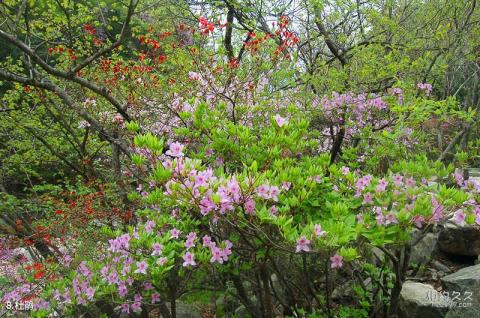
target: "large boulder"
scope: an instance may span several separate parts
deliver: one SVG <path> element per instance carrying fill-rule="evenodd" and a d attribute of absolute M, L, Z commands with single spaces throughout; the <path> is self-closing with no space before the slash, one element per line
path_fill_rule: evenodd
<path fill-rule="evenodd" d="M 444 291 L 448 292 L 453 301 L 459 303 L 464 307 L 479 306 L 480 304 L 480 264 L 478 265 L 472 266 L 464 268 L 452 274 L 442 277 L 441 281 Z"/>
<path fill-rule="evenodd" d="M 180 301 L 176 300 L 176 317 L 179 318 L 202 318 L 202 315 L 200 311 L 196 306 Z M 170 303 L 167 304 L 168 308 L 170 309 Z"/>
<path fill-rule="evenodd" d="M 466 307 L 455 307 L 449 310 L 447 314 L 446 313 L 445 318 L 473 318 L 480 317 L 480 308 L 476 306 L 470 306 Z"/>
<path fill-rule="evenodd" d="M 480 228 L 474 225 L 470 225 L 460 226 L 450 221 L 449 221 L 440 232 L 438 239 L 438 246 L 441 251 L 451 254 L 469 256 L 476 256 L 480 255 Z"/>
<path fill-rule="evenodd" d="M 412 247 L 410 259 L 411 263 L 419 264 L 424 264 L 428 263 L 431 259 L 437 243 L 438 237 L 438 233 L 427 233 L 419 242 Z"/>
<path fill-rule="evenodd" d="M 451 299 L 442 295 L 442 294 L 436 291 L 431 285 L 410 281 L 406 281 L 402 287 L 399 303 L 399 318 L 436 318 L 444 316 L 452 305 Z"/>

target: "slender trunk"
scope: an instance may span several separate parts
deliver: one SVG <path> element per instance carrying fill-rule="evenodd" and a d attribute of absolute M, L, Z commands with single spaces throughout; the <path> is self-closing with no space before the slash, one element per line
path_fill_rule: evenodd
<path fill-rule="evenodd" d="M 231 277 L 233 283 L 236 289 L 239 296 L 240 300 L 247 310 L 252 316 L 253 317 L 261 317 L 261 313 L 257 306 L 251 302 L 245 289 L 240 278 L 240 276 L 232 274 Z"/>
<path fill-rule="evenodd" d="M 263 265 L 260 271 L 260 274 L 262 282 L 264 293 L 264 317 L 267 318 L 273 318 L 273 306 L 270 288 L 269 279 L 269 275 L 265 265 Z"/>

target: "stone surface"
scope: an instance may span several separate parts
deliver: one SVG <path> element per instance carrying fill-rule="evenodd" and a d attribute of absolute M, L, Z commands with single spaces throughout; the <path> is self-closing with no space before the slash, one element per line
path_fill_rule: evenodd
<path fill-rule="evenodd" d="M 477 226 L 467 225 L 462 227 L 450 221 L 449 221 L 440 232 L 438 239 L 438 246 L 441 251 L 452 254 L 470 256 L 476 256 L 480 255 L 480 230 Z"/>
<path fill-rule="evenodd" d="M 406 281 L 402 287 L 399 304 L 399 318 L 434 318 L 443 317 L 448 311 L 452 303 L 450 298 L 441 295 L 430 285 L 410 281 Z"/>
<path fill-rule="evenodd" d="M 472 306 L 479 307 L 480 303 L 480 265 L 476 265 L 474 266 L 466 267 L 454 273 L 441 278 L 442 288 L 451 295 L 453 295 L 453 293 L 457 293 L 457 297 L 461 303 L 470 302 L 469 299 L 466 299 L 468 295 L 470 295 Z M 455 302 L 455 297 L 451 296 Z"/>
<path fill-rule="evenodd" d="M 468 307 L 463 307 L 465 308 L 459 307 L 455 307 L 449 310 L 447 314 L 446 313 L 445 318 L 473 318 L 480 317 L 480 307 L 476 306 L 470 306 Z"/>
<path fill-rule="evenodd" d="M 248 311 L 245 306 L 241 305 L 235 311 L 235 313 L 236 317 L 241 318 L 247 317 L 251 317 Z"/>
<path fill-rule="evenodd" d="M 437 243 L 438 237 L 438 233 L 427 233 L 416 245 L 412 247 L 410 259 L 410 263 L 420 264 L 424 264 L 428 263 L 431 259 Z"/>
<path fill-rule="evenodd" d="M 202 318 L 202 315 L 199 309 L 193 305 L 185 303 L 181 301 L 176 301 L 176 317 L 179 318 Z M 170 309 L 170 305 L 168 304 L 169 309 Z"/>
<path fill-rule="evenodd" d="M 435 260 L 431 262 L 431 267 L 432 267 L 439 271 L 446 273 L 450 273 L 451 271 L 451 269 L 449 267 L 437 260 Z M 444 276 L 443 274 L 442 276 Z"/>
<path fill-rule="evenodd" d="M 338 286 L 332 291 L 331 297 L 334 301 L 342 303 L 348 303 L 358 298 L 356 292 L 355 294 L 354 285 L 358 285 L 357 281 L 351 280 L 345 283 Z M 363 281 L 364 285 L 368 288 L 371 284 L 371 280 L 372 279 L 368 278 Z"/>

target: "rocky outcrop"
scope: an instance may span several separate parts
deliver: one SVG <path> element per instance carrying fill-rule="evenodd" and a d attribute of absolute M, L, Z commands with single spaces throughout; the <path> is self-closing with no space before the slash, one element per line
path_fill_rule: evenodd
<path fill-rule="evenodd" d="M 476 256 L 480 255 L 480 228 L 474 225 L 470 225 L 460 226 L 452 222 L 447 222 L 444 228 L 440 232 L 438 239 L 438 246 L 441 251 L 452 254 L 468 256 Z"/>
<path fill-rule="evenodd" d="M 454 273 L 441 278 L 442 286 L 445 291 L 449 293 L 450 297 L 455 301 L 463 304 L 467 307 L 476 306 L 480 306 L 480 264 L 478 265 L 472 266 L 464 268 Z M 471 302 L 471 306 L 467 305 Z"/>
<path fill-rule="evenodd" d="M 399 318 L 436 318 L 444 316 L 452 305 L 452 301 L 449 297 L 445 297 L 440 293 L 438 292 L 430 285 L 420 283 L 411 281 L 406 281 L 402 287 L 399 304 Z"/>
<path fill-rule="evenodd" d="M 412 247 L 410 259 L 410 263 L 420 264 L 424 264 L 428 263 L 431 259 L 436 247 L 438 238 L 438 233 L 427 233 L 419 242 Z"/>

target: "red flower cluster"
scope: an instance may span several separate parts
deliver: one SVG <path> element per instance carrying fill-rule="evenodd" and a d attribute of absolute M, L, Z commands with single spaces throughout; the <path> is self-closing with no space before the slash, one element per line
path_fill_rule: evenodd
<path fill-rule="evenodd" d="M 272 37 L 270 33 L 265 34 L 265 36 L 261 37 L 257 37 L 256 33 L 250 32 L 249 31 L 248 35 L 250 39 L 245 45 L 245 49 L 251 53 L 252 55 L 258 51 L 260 47 L 262 47 L 265 42 Z"/>
<path fill-rule="evenodd" d="M 239 64 L 237 59 L 235 58 L 231 58 L 233 59 L 230 59 L 228 64 L 231 69 L 234 69 L 239 67 Z"/>
<path fill-rule="evenodd" d="M 96 30 L 93 26 L 89 24 L 85 24 L 83 27 L 84 30 L 88 33 L 92 35 L 95 35 L 96 34 Z"/>
<path fill-rule="evenodd" d="M 202 35 L 207 36 L 212 32 L 213 32 L 215 27 L 213 23 L 208 21 L 205 17 L 202 16 L 199 18 L 200 28 Z"/>
<path fill-rule="evenodd" d="M 55 53 L 62 54 L 65 52 L 65 48 L 62 46 L 58 46 L 53 48 L 51 46 L 48 50 L 49 54 L 53 54 Z M 72 61 L 78 60 L 77 59 L 77 57 L 74 52 L 73 49 L 69 48 L 66 50 Z"/>

